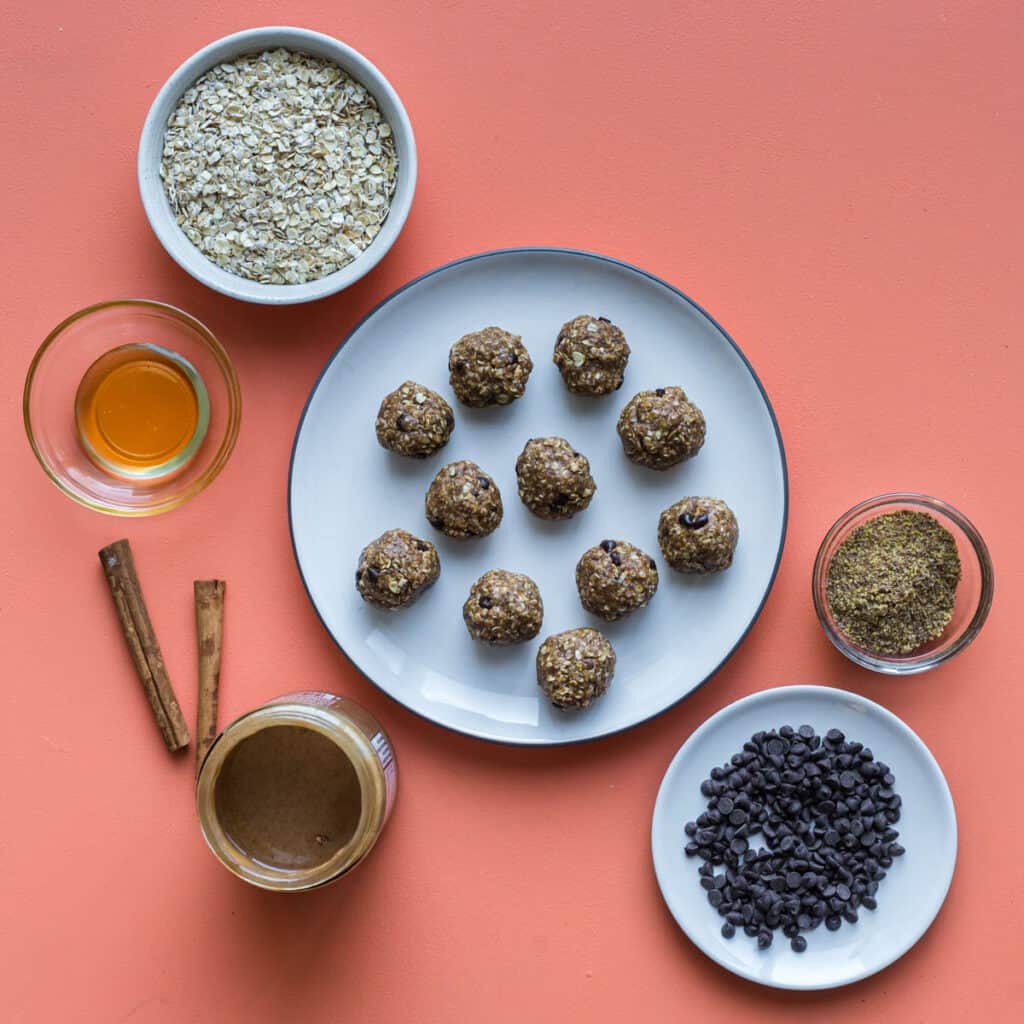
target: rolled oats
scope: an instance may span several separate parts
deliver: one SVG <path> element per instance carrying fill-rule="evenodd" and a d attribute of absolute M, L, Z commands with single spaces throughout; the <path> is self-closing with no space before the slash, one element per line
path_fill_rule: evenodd
<path fill-rule="evenodd" d="M 395 188 L 398 163 L 392 130 L 369 91 L 333 63 L 301 53 L 281 49 L 238 57 L 205 73 L 183 95 L 167 124 L 160 174 L 178 226 L 206 257 L 228 272 L 266 284 L 298 284 L 322 278 L 346 266 L 370 245 L 388 215 Z"/>

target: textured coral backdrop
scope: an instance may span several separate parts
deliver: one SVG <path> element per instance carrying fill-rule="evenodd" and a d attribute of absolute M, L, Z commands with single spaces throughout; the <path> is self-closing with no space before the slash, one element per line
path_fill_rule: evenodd
<path fill-rule="evenodd" d="M 1017 730 L 1024 707 L 1019 644 L 1022 595 L 1020 268 L 1024 115 L 1019 68 L 1024 22 L 1016 2 L 721 3 L 608 0 L 268 2 L 264 0 L 4 3 L 0 75 L 5 283 L 0 312 L 4 481 L 0 624 L 3 630 L 0 1019 L 13 1022 L 432 1022 L 752 1020 L 1010 1021 L 1024 999 L 1018 923 L 1024 889 Z M 776 406 L 787 446 L 793 487 L 790 532 L 778 582 L 751 636 L 711 684 L 654 722 L 604 742 L 562 750 L 502 749 L 451 735 L 413 717 L 365 682 L 335 649 L 310 609 L 289 550 L 285 484 L 294 426 L 319 369 L 349 327 L 379 299 L 420 271 L 479 249 L 545 243 L 599 250 L 642 265 L 686 290 L 726 326 L 751 359 Z M 840 685 L 878 700 L 911 723 L 942 763 L 958 806 L 962 844 L 955 882 L 939 919 L 915 949 L 889 970 L 847 990 L 804 995 L 765 990 L 726 974 L 690 945 L 662 906 L 649 860 L 649 820 L 658 782 L 672 754 L 701 720 L 742 694 L 793 681 Z M 148 229 L 135 188 L 135 147 L 145 113 L 161 82 L 190 53 L 228 31 L 281 22 L 316 28 L 349 42 L 379 64 L 404 98 L 419 139 L 422 177 L 407 228 L 383 264 L 353 289 L 308 308 L 255 309 L 207 291 L 172 264 Z M 95 553 L 122 534 L 130 535 L 159 634 L 188 717 L 194 716 L 192 578 L 228 579 L 223 721 L 287 689 L 315 686 L 350 694 L 378 713 L 394 737 L 404 775 L 396 813 L 372 859 L 349 882 L 306 897 L 274 897 L 236 883 L 204 849 L 191 804 L 192 759 L 167 756 L 133 678 Z M 233 461 L 210 490 L 181 511 L 128 524 L 87 512 L 61 497 L 35 465 L 21 430 L 21 381 L 37 343 L 69 311 L 121 295 L 168 300 L 204 320 L 232 352 L 245 394 L 242 433 Z M 996 604 L 982 637 L 960 659 L 922 678 L 888 681 L 847 665 L 822 637 L 809 602 L 812 555 L 831 519 L 857 500 L 890 489 L 924 489 L 961 507 L 987 536 L 997 569 Z"/>

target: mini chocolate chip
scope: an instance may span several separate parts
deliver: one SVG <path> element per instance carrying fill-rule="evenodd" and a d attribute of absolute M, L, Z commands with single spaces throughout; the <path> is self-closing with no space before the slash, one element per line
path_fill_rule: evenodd
<path fill-rule="evenodd" d="M 362 574 L 362 569 L 357 569 L 355 573 L 355 580 L 357 585 L 360 582 Z"/>
<path fill-rule="evenodd" d="M 606 552 L 610 552 L 616 547 L 617 543 L 616 541 L 608 539 L 601 541 L 599 546 Z"/>
<path fill-rule="evenodd" d="M 409 432 L 415 429 L 416 423 L 415 419 L 407 413 L 401 413 L 397 418 L 395 422 L 396 429 L 401 432 Z"/>
<path fill-rule="evenodd" d="M 620 566 L 622 561 L 620 553 L 616 551 L 612 551 L 610 555 L 611 562 L 616 566 Z"/>
<path fill-rule="evenodd" d="M 380 573 L 379 570 L 373 567 L 366 570 L 366 574 L 371 583 L 375 583 L 379 577 Z"/>
<path fill-rule="evenodd" d="M 692 513 L 686 512 L 679 517 L 678 522 L 682 525 L 690 529 L 699 529 L 706 525 L 709 521 L 709 517 L 707 513 L 701 513 L 695 516 Z"/>
<path fill-rule="evenodd" d="M 519 361 L 519 357 L 517 353 L 513 352 L 510 357 L 509 362 L 510 365 L 517 365 Z"/>
<path fill-rule="evenodd" d="M 440 518 L 432 516 L 428 518 L 429 523 L 435 528 L 440 530 L 443 529 L 444 523 Z"/>
<path fill-rule="evenodd" d="M 421 541 L 417 541 L 416 544 L 417 549 L 421 551 L 427 551 L 430 545 L 425 542 Z"/>
<path fill-rule="evenodd" d="M 649 558 L 649 565 L 650 569 L 655 571 L 657 570 L 657 566 L 656 562 L 653 558 Z"/>
<path fill-rule="evenodd" d="M 454 363 L 453 370 L 456 374 L 461 375 L 465 372 L 466 368 L 466 363 L 460 360 Z"/>
<path fill-rule="evenodd" d="M 449 431 L 453 430 L 455 425 L 454 416 L 450 408 L 445 414 L 445 419 L 446 425 Z"/>
<path fill-rule="evenodd" d="M 558 507 L 566 505 L 569 500 L 569 496 L 564 493 L 559 493 L 551 500 L 551 505 L 557 508 Z"/>
<path fill-rule="evenodd" d="M 665 388 L 658 388 L 654 391 L 657 397 L 663 397 L 665 394 Z"/>
<path fill-rule="evenodd" d="M 611 324 L 611 322 L 608 318 L 603 316 L 599 316 L 597 319 L 602 322 Z"/>
<path fill-rule="evenodd" d="M 483 595 L 478 598 L 478 603 L 481 608 L 487 609 L 491 608 L 493 603 L 490 597 Z"/>

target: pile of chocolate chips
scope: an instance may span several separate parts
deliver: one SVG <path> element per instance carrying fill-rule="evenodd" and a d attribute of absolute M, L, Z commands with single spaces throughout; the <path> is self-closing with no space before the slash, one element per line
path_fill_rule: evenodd
<path fill-rule="evenodd" d="M 822 739 L 809 724 L 794 729 L 786 724 L 776 731 L 756 733 L 726 765 L 712 769 L 700 790 L 708 800 L 706 811 L 685 826 L 687 855 L 701 857 L 700 882 L 710 903 L 725 919 L 721 934 L 731 939 L 740 927 L 764 950 L 772 944 L 775 929 L 781 929 L 796 953 L 805 951 L 808 943 L 802 934 L 823 924 L 831 931 L 858 920 L 858 908 L 875 909 L 878 886 L 895 859 L 905 852 L 893 827 L 900 818 L 901 799 L 894 789 L 895 779 L 887 764 L 875 760 L 872 751 L 833 728 Z M 750 844 L 756 835 L 764 841 L 759 849 Z"/>

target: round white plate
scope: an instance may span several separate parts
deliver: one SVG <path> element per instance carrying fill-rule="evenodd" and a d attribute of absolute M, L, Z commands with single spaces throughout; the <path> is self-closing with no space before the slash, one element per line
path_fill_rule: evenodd
<path fill-rule="evenodd" d="M 716 323 L 680 292 L 639 269 L 601 256 L 566 250 L 530 249 L 492 252 L 460 260 L 418 278 L 385 300 L 357 326 L 327 364 L 308 402 L 295 439 L 289 490 L 292 536 L 298 565 L 311 599 L 328 631 L 357 667 L 395 700 L 438 724 L 479 738 L 522 744 L 559 744 L 612 734 L 650 718 L 692 692 L 724 662 L 754 622 L 774 579 L 786 530 L 787 494 L 785 459 L 776 421 L 760 384 L 741 352 Z M 706 414 L 709 436 L 702 452 L 688 463 L 660 474 L 626 460 L 615 427 L 621 408 L 639 389 L 680 383 Z M 524 398 L 507 407 L 476 410 L 458 404 L 448 384 L 447 356 L 459 336 L 491 323 L 521 334 L 535 364 Z M 659 511 L 686 495 L 721 495 L 737 513 L 741 536 L 733 567 L 714 578 L 687 578 L 667 568 L 658 551 L 656 533 Z M 535 654 L 543 636 L 587 624 L 602 629 L 616 648 L 619 665 L 609 693 L 583 714 L 560 713 L 543 700 L 535 681 Z M 574 585 L 574 566 L 585 549 L 607 537 L 630 540 L 658 559 L 662 584 L 650 607 L 608 626 L 583 611 Z M 374 536 L 399 526 L 436 543 L 442 562 L 441 580 L 413 606 L 388 614 L 360 600 L 352 580 L 359 552 Z M 529 437 L 562 435 L 589 458 L 598 490 L 589 508 L 570 521 L 550 523 L 532 516 L 517 498 L 514 463 Z M 470 639 L 460 612 L 472 582 L 491 567 L 527 572 L 539 584 L 546 611 L 541 637 L 512 649 L 490 649 Z M 555 337 L 563 322 L 584 311 L 608 317 L 622 327 L 633 350 L 622 391 L 598 400 L 568 393 L 551 358 Z M 506 514 L 500 529 L 485 539 L 456 541 L 431 528 L 424 517 L 424 492 L 442 464 L 470 458 L 492 475 L 501 490 Z M 422 462 L 397 456 L 379 447 L 374 434 L 375 413 L 383 396 L 410 377 L 444 395 L 455 409 L 456 427 L 448 446 Z"/>
<path fill-rule="evenodd" d="M 938 914 L 952 880 L 957 850 L 957 826 L 952 798 L 944 776 L 930 751 L 909 727 L 885 708 L 853 693 L 820 686 L 788 686 L 755 693 L 724 708 L 702 724 L 676 754 L 663 779 L 655 805 L 652 828 L 653 859 L 658 882 L 669 909 L 684 932 L 709 957 L 736 974 L 767 986 L 806 990 L 836 987 L 858 981 L 888 966 L 913 946 Z M 902 802 L 898 841 L 907 849 L 880 884 L 876 911 L 861 910 L 858 923 L 829 933 L 823 926 L 806 934 L 808 950 L 795 954 L 779 930 L 770 949 L 763 951 L 740 930 L 731 941 L 720 936 L 723 919 L 708 902 L 698 879 L 699 858 L 686 858 L 684 826 L 704 810 L 707 802 L 698 789 L 712 768 L 726 763 L 756 731 L 808 723 L 820 734 L 837 727 L 851 739 L 863 743 L 892 768 Z"/>

